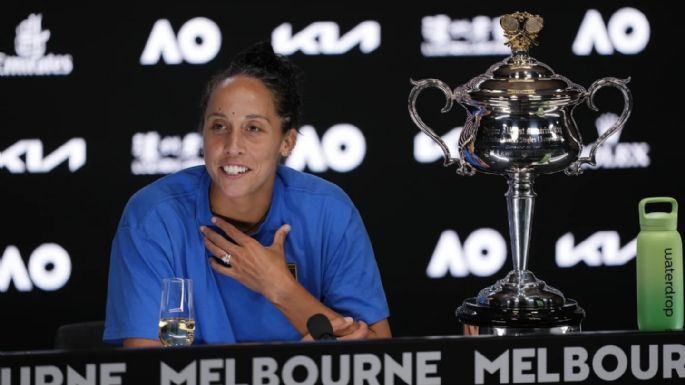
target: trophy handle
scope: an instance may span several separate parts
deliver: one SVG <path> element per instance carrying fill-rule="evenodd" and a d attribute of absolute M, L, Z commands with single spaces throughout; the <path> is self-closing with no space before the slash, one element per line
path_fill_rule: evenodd
<path fill-rule="evenodd" d="M 624 107 L 621 115 L 615 124 L 601 135 L 598 138 L 590 150 L 589 156 L 580 158 L 569 166 L 564 172 L 568 175 L 580 175 L 583 171 L 580 167 L 585 164 L 595 165 L 595 154 L 598 148 L 606 141 L 608 137 L 620 130 L 625 124 L 631 113 L 633 105 L 632 95 L 626 84 L 630 81 L 630 77 L 624 80 L 611 77 L 607 77 L 598 80 L 593 83 L 588 90 L 588 95 L 587 104 L 589 108 L 595 111 L 599 111 L 594 102 L 594 97 L 596 93 L 600 88 L 608 86 L 618 88 L 622 93 L 624 101 Z"/>
<path fill-rule="evenodd" d="M 460 162 L 460 159 L 452 157 L 449 149 L 446 144 L 440 136 L 436 134 L 434 130 L 427 126 L 420 117 L 415 105 L 417 99 L 419 95 L 424 89 L 434 87 L 440 89 L 446 97 L 446 103 L 440 112 L 445 113 L 449 111 L 453 105 L 454 95 L 448 85 L 441 81 L 436 79 L 425 79 L 417 81 L 410 79 L 411 84 L 414 85 L 409 96 L 409 112 L 413 121 L 419 128 L 423 132 L 439 145 L 444 154 L 444 160 L 443 165 L 446 167 L 456 163 Z"/>

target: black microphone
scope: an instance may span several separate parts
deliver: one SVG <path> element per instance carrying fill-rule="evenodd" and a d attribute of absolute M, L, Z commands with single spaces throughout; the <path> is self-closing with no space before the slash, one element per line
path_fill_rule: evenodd
<path fill-rule="evenodd" d="M 307 322 L 307 328 L 310 334 L 314 340 L 336 340 L 336 338 L 333 334 L 332 326 L 328 318 L 324 314 L 318 313 L 310 317 Z"/>

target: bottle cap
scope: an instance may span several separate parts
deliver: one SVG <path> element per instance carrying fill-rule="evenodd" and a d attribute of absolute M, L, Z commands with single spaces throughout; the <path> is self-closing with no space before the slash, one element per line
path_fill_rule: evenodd
<path fill-rule="evenodd" d="M 642 199 L 639 203 L 639 222 L 642 230 L 676 230 L 677 226 L 677 219 L 678 203 L 674 198 L 668 197 L 651 197 Z M 645 213 L 645 206 L 654 203 L 671 203 L 671 212 L 655 212 Z"/>

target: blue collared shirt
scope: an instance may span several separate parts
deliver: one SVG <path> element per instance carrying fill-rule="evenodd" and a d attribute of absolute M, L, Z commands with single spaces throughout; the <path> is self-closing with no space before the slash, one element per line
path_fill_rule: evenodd
<path fill-rule="evenodd" d="M 297 340 L 302 337 L 281 312 L 262 295 L 247 288 L 238 281 L 215 272 L 208 263 L 209 252 L 204 245 L 200 225 L 212 227 L 208 196 L 211 179 L 204 166 L 197 166 L 163 177 L 135 193 L 126 206 L 113 242 L 110 265 L 104 341 L 117 343 L 126 338 L 157 339 L 162 278 L 182 277 L 193 279 L 196 320 L 195 343 L 226 343 L 256 341 L 282 341 Z M 266 219 L 252 236 L 264 246 L 271 246 L 276 231 L 285 223 L 292 225 L 284 243 L 287 262 L 294 265 L 299 283 L 325 305 L 344 315 L 372 324 L 388 317 L 389 311 L 369 238 L 358 211 L 349 198 L 339 187 L 318 177 L 279 166 L 274 184 L 272 202 Z"/>

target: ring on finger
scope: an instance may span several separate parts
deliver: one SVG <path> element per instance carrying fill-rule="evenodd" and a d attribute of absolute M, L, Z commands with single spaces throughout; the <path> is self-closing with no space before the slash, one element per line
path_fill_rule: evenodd
<path fill-rule="evenodd" d="M 232 254 L 228 253 L 230 252 L 225 252 L 223 256 L 221 258 L 222 262 L 228 267 L 231 267 L 231 262 Z"/>

